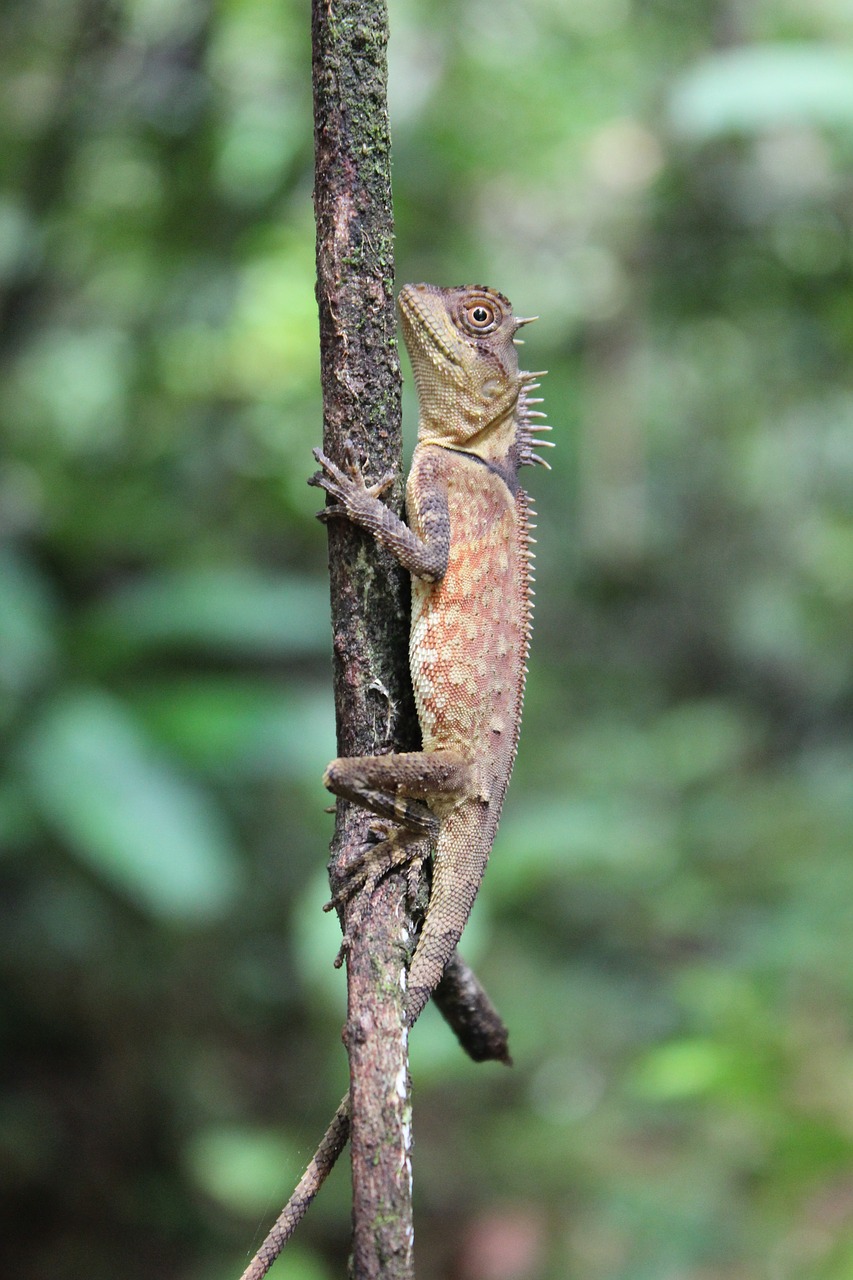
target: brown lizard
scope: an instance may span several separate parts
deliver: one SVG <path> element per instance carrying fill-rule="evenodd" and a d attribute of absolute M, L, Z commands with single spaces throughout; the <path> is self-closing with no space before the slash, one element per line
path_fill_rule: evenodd
<path fill-rule="evenodd" d="M 315 449 L 322 471 L 311 479 L 334 499 L 322 515 L 347 518 L 373 534 L 412 575 L 410 666 L 422 736 L 422 751 L 335 759 L 323 778 L 329 791 L 367 807 L 382 820 L 383 840 L 370 848 L 348 877 L 338 902 L 362 888 L 362 906 L 381 873 L 410 860 L 427 838 L 434 848 L 430 899 L 408 974 L 405 1017 L 411 1026 L 427 1003 L 459 941 L 486 868 L 517 749 L 531 621 L 531 507 L 517 477 L 521 465 L 546 462 L 535 452 L 542 414 L 534 409 L 538 374 L 519 372 L 515 334 L 529 320 L 515 316 L 506 297 L 481 285 L 449 289 L 419 284 L 405 286 L 398 298 L 404 337 L 412 364 L 420 405 L 418 439 L 406 488 L 406 525 L 380 499 L 395 477 L 366 485 L 351 445 L 343 468 Z M 345 1097 L 318 1154 L 243 1280 L 262 1276 L 305 1211 L 348 1134 L 348 1109 Z M 348 933 L 357 928 L 362 907 L 349 912 Z"/>
<path fill-rule="evenodd" d="M 345 887 L 344 896 L 392 864 L 407 860 L 413 839 L 427 836 L 434 845 L 432 887 L 426 915 L 408 973 L 407 1022 L 413 1023 L 428 1000 L 460 938 L 485 870 L 517 748 L 530 628 L 531 600 L 529 500 L 517 482 L 520 465 L 544 461 L 534 452 L 535 412 L 528 394 L 538 375 L 520 373 L 514 339 L 522 323 L 502 294 L 480 286 L 446 289 L 428 285 L 407 285 L 398 302 L 420 402 L 418 440 L 406 489 L 407 525 L 379 500 L 394 476 L 366 486 L 351 448 L 344 470 L 314 450 L 324 470 L 313 479 L 336 500 L 323 514 L 344 516 L 368 530 L 413 574 L 410 666 L 423 742 L 421 752 L 336 759 L 323 777 L 327 788 L 400 825 L 367 855 L 363 866 Z"/>

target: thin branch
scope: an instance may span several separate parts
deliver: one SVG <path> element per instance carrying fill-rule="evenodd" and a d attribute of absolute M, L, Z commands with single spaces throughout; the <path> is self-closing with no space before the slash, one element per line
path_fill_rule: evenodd
<path fill-rule="evenodd" d="M 262 1280 L 303 1217 L 344 1147 L 349 1134 L 349 1093 L 340 1104 L 319 1147 L 293 1193 L 252 1261 L 241 1276 L 241 1280 Z"/>

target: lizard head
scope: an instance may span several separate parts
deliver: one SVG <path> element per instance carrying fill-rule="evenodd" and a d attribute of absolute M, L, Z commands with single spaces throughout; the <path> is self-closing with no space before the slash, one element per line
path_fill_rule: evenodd
<path fill-rule="evenodd" d="M 420 402 L 419 440 L 475 453 L 487 461 L 505 462 L 517 447 L 515 411 L 525 381 L 519 370 L 514 335 L 525 321 L 514 316 L 509 301 L 500 293 L 482 286 L 444 288 L 426 284 L 407 284 L 400 293 L 399 302 L 404 338 L 411 362 Z"/>

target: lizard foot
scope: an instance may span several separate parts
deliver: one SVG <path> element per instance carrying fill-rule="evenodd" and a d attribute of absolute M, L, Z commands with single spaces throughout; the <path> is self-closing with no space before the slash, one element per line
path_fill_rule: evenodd
<path fill-rule="evenodd" d="M 354 446 L 350 440 L 345 440 L 345 461 L 343 469 L 334 463 L 318 447 L 313 450 L 314 457 L 323 469 L 308 479 L 309 484 L 323 489 L 336 501 L 336 505 L 327 506 L 316 515 L 324 521 L 337 515 L 353 519 L 366 512 L 387 490 L 394 483 L 395 473 L 390 473 L 374 484 L 366 485 Z"/>
<path fill-rule="evenodd" d="M 422 866 L 428 851 L 420 840 L 412 841 L 411 834 L 389 822 L 380 820 L 371 825 L 371 833 L 381 837 L 377 843 L 371 843 L 363 847 L 345 870 L 345 881 L 323 908 L 329 911 L 349 904 L 345 931 L 339 951 L 334 963 L 336 968 L 341 966 L 354 938 L 360 930 L 374 890 L 381 879 L 394 868 L 406 866 L 407 896 L 413 901 L 417 892 Z"/>
<path fill-rule="evenodd" d="M 340 886 L 323 908 L 327 912 L 344 906 L 370 881 L 373 887 L 383 875 L 394 866 L 402 864 L 406 860 L 404 847 L 399 840 L 402 834 L 399 827 L 387 820 L 379 819 L 370 824 L 370 834 L 373 838 L 360 847 L 345 863 L 339 858 L 334 869 L 337 877 L 342 881 Z"/>

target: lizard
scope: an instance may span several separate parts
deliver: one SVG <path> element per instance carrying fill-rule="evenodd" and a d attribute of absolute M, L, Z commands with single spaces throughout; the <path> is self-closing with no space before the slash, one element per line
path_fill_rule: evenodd
<path fill-rule="evenodd" d="M 481 285 L 451 288 L 421 284 L 404 286 L 398 298 L 402 327 L 419 397 L 418 437 L 406 488 L 406 524 L 380 500 L 395 476 L 366 485 L 351 445 L 343 468 L 315 449 L 322 471 L 312 479 L 334 499 L 322 515 L 350 519 L 387 547 L 413 577 L 409 661 L 423 743 L 422 751 L 336 759 L 327 768 L 323 783 L 333 793 L 363 805 L 386 821 L 400 824 L 368 854 L 339 897 L 374 881 L 378 870 L 408 859 L 414 839 L 426 837 L 434 847 L 431 896 L 408 973 L 405 1016 L 410 1026 L 425 1006 L 460 938 L 485 871 L 517 749 L 530 633 L 532 585 L 529 499 L 517 480 L 520 465 L 545 462 L 534 450 L 540 415 L 530 395 L 540 374 L 520 372 L 514 340 L 519 328 L 533 318 L 517 318 L 505 296 Z"/>
<path fill-rule="evenodd" d="M 342 467 L 314 449 L 321 470 L 309 480 L 331 497 L 320 517 L 349 519 L 387 548 L 413 577 L 409 662 L 422 738 L 421 751 L 335 759 L 326 770 L 323 783 L 334 794 L 362 805 L 376 815 L 382 839 L 351 866 L 344 887 L 329 906 L 339 905 L 360 890 L 363 905 L 380 875 L 392 866 L 408 863 L 427 839 L 433 848 L 431 893 L 408 973 L 405 1000 L 405 1023 L 413 1025 L 440 980 L 462 934 L 486 868 L 518 746 L 532 613 L 532 508 L 517 476 L 521 465 L 548 464 L 536 451 L 538 432 L 549 431 L 532 395 L 542 374 L 519 371 L 517 331 L 536 317 L 517 317 L 503 294 L 484 286 L 443 287 L 409 283 L 397 300 L 419 400 L 418 436 L 406 487 L 406 524 L 381 499 L 396 477 L 392 474 L 368 485 L 350 442 Z M 255 1261 L 269 1259 L 244 1273 L 244 1280 L 262 1276 L 300 1219 L 348 1135 L 348 1097 L 344 1098 L 314 1160 Z M 363 911 L 355 905 L 348 914 L 344 951 Z"/>

